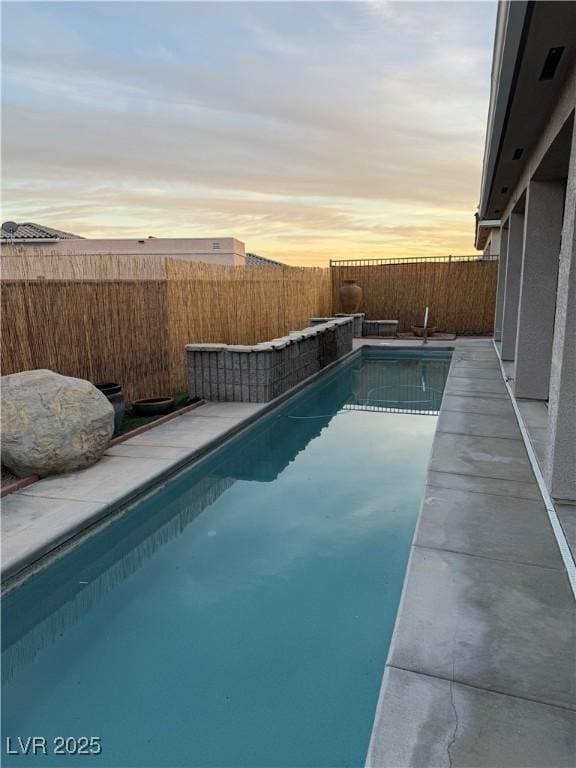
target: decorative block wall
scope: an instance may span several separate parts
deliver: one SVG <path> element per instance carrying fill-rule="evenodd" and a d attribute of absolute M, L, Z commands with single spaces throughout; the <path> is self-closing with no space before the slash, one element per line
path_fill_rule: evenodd
<path fill-rule="evenodd" d="M 362 337 L 362 327 L 365 316 L 364 313 L 338 313 L 332 317 L 314 317 L 310 319 L 310 326 L 313 326 L 327 322 L 335 318 L 349 317 L 353 319 L 353 334 L 354 338 L 358 338 Z"/>
<path fill-rule="evenodd" d="M 361 338 L 362 336 L 363 322 L 365 318 L 365 313 L 336 313 L 335 317 L 352 317 L 354 326 L 354 338 Z"/>
<path fill-rule="evenodd" d="M 216 344 L 190 344 L 186 346 L 189 395 L 217 401 L 266 402 L 276 397 L 352 350 L 354 318 L 348 317 L 334 318 L 299 331 L 290 332 L 288 336 L 251 346 Z"/>
<path fill-rule="evenodd" d="M 362 332 L 364 336 L 371 337 L 393 337 L 397 335 L 399 322 L 396 320 L 364 320 L 362 326 Z"/>
<path fill-rule="evenodd" d="M 336 313 L 335 318 L 349 317 L 353 319 L 353 332 L 354 338 L 360 338 L 364 336 L 373 337 L 393 337 L 397 335 L 399 323 L 397 320 L 365 320 L 365 313 L 354 313 L 350 314 L 342 313 Z M 332 319 L 327 317 L 314 317 L 310 319 L 310 326 L 324 323 Z"/>

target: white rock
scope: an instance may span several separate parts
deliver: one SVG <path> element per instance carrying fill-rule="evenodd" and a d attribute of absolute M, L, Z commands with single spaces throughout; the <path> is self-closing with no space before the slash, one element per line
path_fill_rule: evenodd
<path fill-rule="evenodd" d="M 1 404 L 2 408 L 1 447 L 2 464 L 19 477 L 33 474 L 41 476 L 84 468 L 98 461 L 108 446 L 114 427 L 114 409 L 106 397 L 88 381 L 60 375 L 49 370 L 32 370 L 1 377 Z"/>

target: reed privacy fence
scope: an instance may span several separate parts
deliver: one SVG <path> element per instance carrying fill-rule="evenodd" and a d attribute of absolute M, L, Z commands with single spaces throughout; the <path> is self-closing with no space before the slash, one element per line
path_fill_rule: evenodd
<path fill-rule="evenodd" d="M 2 373 L 6 374 L 33 368 L 48 368 L 64 374 L 99 381 L 113 380 L 122 384 L 128 399 L 177 393 L 186 389 L 185 344 L 196 342 L 219 342 L 231 344 L 252 344 L 282 335 L 307 325 L 310 317 L 319 314 L 331 315 L 331 285 L 329 269 L 315 269 L 223 266 L 153 257 L 78 256 L 29 257 L 20 261 L 16 276 L 13 267 L 2 275 Z"/>
<path fill-rule="evenodd" d="M 34 368 L 46 368 L 98 382 L 115 380 L 123 385 L 128 400 L 174 393 L 186 390 L 185 344 L 207 342 L 251 345 L 307 326 L 311 317 L 328 316 L 340 310 L 338 289 L 343 279 L 356 279 L 364 291 L 362 310 L 369 319 L 398 318 L 401 331 L 421 322 L 425 305 L 430 305 L 432 323 L 442 330 L 483 334 L 492 330 L 497 263 L 475 260 L 420 260 L 416 262 L 333 262 L 331 269 L 305 268 L 234 267 L 182 261 L 157 256 L 69 255 L 31 256 L 2 258 L 2 372 L 6 374 Z"/>
<path fill-rule="evenodd" d="M 348 260 L 331 262 L 334 310 L 339 311 L 339 289 L 344 280 L 355 280 L 364 291 L 360 311 L 365 312 L 367 320 L 394 319 L 399 320 L 399 331 L 409 331 L 412 325 L 422 325 L 425 306 L 430 306 L 430 324 L 439 331 L 463 334 L 483 334 L 492 332 L 495 304 L 498 260 L 479 260 L 476 256 L 462 257 L 385 260 Z"/>

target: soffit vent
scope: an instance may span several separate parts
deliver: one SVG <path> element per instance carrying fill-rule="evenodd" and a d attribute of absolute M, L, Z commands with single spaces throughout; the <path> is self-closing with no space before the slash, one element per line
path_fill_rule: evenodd
<path fill-rule="evenodd" d="M 549 50 L 539 78 L 540 81 L 551 80 L 555 74 L 564 50 L 564 46 L 560 46 L 558 47 L 554 47 Z"/>

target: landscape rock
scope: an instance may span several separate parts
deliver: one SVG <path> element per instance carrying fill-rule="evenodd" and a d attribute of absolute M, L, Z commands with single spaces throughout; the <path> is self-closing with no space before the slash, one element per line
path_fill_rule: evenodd
<path fill-rule="evenodd" d="M 3 376 L 0 381 L 2 410 L 1 449 L 2 464 L 19 477 L 67 472 L 87 467 L 99 460 L 108 446 L 114 430 L 114 409 L 106 397 L 88 381 L 61 375 L 48 370 L 39 369 Z"/>

